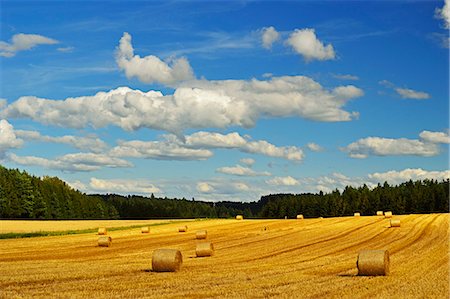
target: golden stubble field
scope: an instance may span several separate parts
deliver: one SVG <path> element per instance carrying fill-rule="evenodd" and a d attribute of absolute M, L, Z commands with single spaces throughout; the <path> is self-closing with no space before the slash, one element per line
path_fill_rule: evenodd
<path fill-rule="evenodd" d="M 113 239 L 111 247 L 97 247 L 97 234 L 87 234 L 21 239 L 0 240 L 0 298 L 7 298 L 264 298 L 268 297 L 283 298 L 449 298 L 449 214 L 394 216 L 402 221 L 400 228 L 389 228 L 389 220 L 378 216 L 293 220 L 207 220 L 170 223 L 151 227 L 151 234 L 142 234 L 139 228 L 108 232 Z M 389 249 L 391 261 L 389 276 L 367 277 L 357 276 L 356 260 L 358 252 L 364 249 Z M 156 273 L 151 271 L 151 259 L 153 251 L 158 248 L 172 248 L 181 250 L 184 262 L 180 271 L 172 273 Z M 207 228 L 209 241 L 214 242 L 215 252 L 213 257 L 195 258 L 195 251 L 195 231 Z M 53 225 L 60 230 L 69 230 L 67 223 L 54 221 Z M 134 224 L 116 221 L 104 225 L 123 226 Z M 186 224 L 189 228 L 186 233 L 178 233 L 178 226 Z M 0 227 L 6 228 L 13 221 L 0 221 Z M 90 228 L 93 224 L 82 221 L 76 225 Z M 154 224 L 154 221 L 140 221 L 139 224 Z"/>

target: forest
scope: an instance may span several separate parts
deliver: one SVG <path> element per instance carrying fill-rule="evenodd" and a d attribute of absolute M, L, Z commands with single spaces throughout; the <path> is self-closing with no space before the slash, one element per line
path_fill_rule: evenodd
<path fill-rule="evenodd" d="M 55 177 L 45 177 L 41 178 L 29 175 L 27 172 L 14 169 L 6 169 L 0 165 L 0 218 L 7 218 L 49 219 L 98 219 L 109 218 L 114 219 L 119 217 L 117 210 L 113 206 L 106 203 L 100 198 L 87 196 L 80 192 L 73 189 L 61 180 Z"/>
<path fill-rule="evenodd" d="M 6 169 L 0 165 L 0 218 L 53 219 L 129 219 L 162 218 L 228 218 L 240 214 L 247 218 L 295 218 L 297 214 L 302 214 L 306 217 L 326 217 L 349 216 L 358 211 L 363 215 L 373 215 L 379 210 L 391 210 L 395 214 L 426 213 L 444 213 L 449 211 L 449 179 L 443 181 L 431 180 L 408 181 L 392 187 L 386 182 L 371 189 L 365 185 L 357 188 L 348 186 L 341 192 L 337 189 L 330 193 L 274 194 L 263 196 L 257 201 L 247 203 L 230 201 L 222 202 L 210 202 L 172 198 L 157 198 L 153 194 L 149 197 L 130 195 L 104 194 L 88 195 L 75 190 L 57 177 L 36 177 L 17 169 Z"/>

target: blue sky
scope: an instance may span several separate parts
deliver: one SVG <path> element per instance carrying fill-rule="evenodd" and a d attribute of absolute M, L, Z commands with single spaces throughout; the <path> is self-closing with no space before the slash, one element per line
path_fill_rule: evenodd
<path fill-rule="evenodd" d="M 7 1 L 1 0 L 0 79 L 0 157 L 2 165 L 25 170 L 37 176 L 57 176 L 83 192 L 136 194 L 216 200 L 254 201 L 264 194 L 283 192 L 325 192 L 348 185 L 374 185 L 387 181 L 394 185 L 410 179 L 448 179 L 449 109 L 449 3 L 442 1 L 166 1 Z"/>

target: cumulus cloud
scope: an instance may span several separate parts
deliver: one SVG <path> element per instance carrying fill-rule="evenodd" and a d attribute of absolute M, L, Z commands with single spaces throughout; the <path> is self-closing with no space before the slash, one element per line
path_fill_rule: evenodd
<path fill-rule="evenodd" d="M 67 184 L 72 188 L 76 190 L 82 191 L 83 192 L 87 191 L 86 185 L 80 181 L 78 180 L 74 180 L 76 181 L 66 181 Z"/>
<path fill-rule="evenodd" d="M 321 146 L 315 143 L 309 143 L 306 145 L 308 149 L 315 152 L 319 152 L 325 150 Z"/>
<path fill-rule="evenodd" d="M 145 83 L 161 83 L 170 86 L 174 86 L 179 82 L 194 79 L 193 71 L 187 59 L 183 57 L 177 59 L 173 58 L 166 62 L 153 55 L 146 56 L 141 58 L 139 55 L 134 55 L 134 50 L 131 41 L 131 35 L 125 32 L 120 40 L 116 55 L 116 62 L 120 69 L 124 71 L 127 78 L 136 78 Z"/>
<path fill-rule="evenodd" d="M 213 194 L 211 193 L 218 194 L 235 194 L 251 190 L 250 187 L 245 183 L 237 181 L 228 181 L 212 180 L 210 181 L 206 181 L 198 182 L 196 188 L 199 193 L 204 194 Z"/>
<path fill-rule="evenodd" d="M 26 34 L 20 33 L 14 35 L 9 43 L 8 42 L 0 41 L 0 56 L 7 57 L 11 57 L 15 56 L 17 52 L 22 51 L 29 50 L 35 47 L 35 46 L 49 44 L 49 45 L 58 43 L 58 41 L 41 35 L 33 34 Z"/>
<path fill-rule="evenodd" d="M 210 150 L 204 149 L 193 149 L 181 146 L 174 136 L 171 139 L 162 141 L 142 141 L 138 140 L 128 141 L 119 141 L 118 145 L 111 150 L 110 155 L 117 157 L 127 157 L 151 159 L 166 160 L 205 160 L 211 157 L 213 154 Z"/>
<path fill-rule="evenodd" d="M 2 159 L 8 150 L 21 147 L 23 144 L 23 140 L 19 139 L 15 131 L 13 126 L 6 120 L 2 119 L 1 121 L 0 119 L 0 159 Z"/>
<path fill-rule="evenodd" d="M 327 175 L 323 175 L 318 177 L 308 177 L 299 179 L 299 184 L 301 189 L 305 192 L 319 192 L 321 191 L 327 193 L 331 192 L 337 189 L 342 191 L 346 186 L 350 186 L 357 187 L 361 186 L 365 184 L 370 187 L 374 187 L 376 185 L 366 179 L 368 178 L 353 177 L 349 177 L 341 173 L 336 172 Z"/>
<path fill-rule="evenodd" d="M 317 37 L 314 29 L 305 28 L 307 29 L 297 29 L 292 33 L 290 35 L 286 43 L 291 46 L 297 53 L 303 56 L 306 61 L 319 60 L 326 60 L 335 59 L 336 55 L 333 46 L 329 44 L 325 46 Z"/>
<path fill-rule="evenodd" d="M 269 49 L 271 48 L 273 43 L 280 39 L 280 33 L 272 26 L 268 27 L 266 27 L 261 30 L 261 34 L 262 44 L 264 48 Z"/>
<path fill-rule="evenodd" d="M 132 167 L 133 165 L 129 162 L 122 159 L 111 157 L 107 155 L 91 153 L 82 153 L 68 154 L 51 159 L 33 156 L 18 156 L 12 153 L 7 156 L 13 162 L 22 165 L 29 166 L 31 165 L 43 167 L 48 169 L 52 169 L 71 172 L 88 172 L 98 170 L 103 167 L 114 168 Z"/>
<path fill-rule="evenodd" d="M 243 158 L 239 160 L 240 162 L 241 163 L 246 165 L 250 167 L 256 162 L 254 159 L 250 158 Z"/>
<path fill-rule="evenodd" d="M 3 98 L 0 98 L 0 109 L 1 109 L 7 105 L 7 100 Z"/>
<path fill-rule="evenodd" d="M 422 131 L 419 135 L 420 139 L 426 142 L 435 143 L 437 143 L 450 144 L 450 139 L 449 132 L 438 132 L 426 131 Z"/>
<path fill-rule="evenodd" d="M 35 140 L 41 142 L 57 143 L 66 144 L 78 149 L 82 150 L 86 150 L 97 153 L 104 151 L 108 148 L 106 143 L 100 139 L 94 136 L 89 136 L 83 137 L 68 135 L 57 137 L 42 135 L 38 131 L 16 130 L 16 135 L 21 138 L 25 140 Z"/>
<path fill-rule="evenodd" d="M 147 181 L 143 180 L 135 180 L 117 179 L 109 180 L 99 179 L 94 177 L 90 179 L 89 187 L 94 190 L 103 192 L 125 194 L 135 194 L 150 195 L 153 193 L 160 193 L 161 191 L 160 189 Z"/>
<path fill-rule="evenodd" d="M 186 146 L 194 148 L 220 148 L 237 149 L 242 152 L 255 154 L 259 154 L 271 157 L 283 158 L 283 159 L 300 161 L 304 158 L 304 154 L 301 148 L 294 146 L 276 146 L 264 140 L 260 140 L 252 141 L 250 136 L 242 137 L 239 133 L 235 132 L 223 135 L 225 134 L 206 132 L 201 131 L 185 137 L 186 141 Z"/>
<path fill-rule="evenodd" d="M 368 178 L 373 182 L 381 183 L 386 181 L 390 184 L 399 184 L 411 180 L 415 181 L 416 180 L 432 179 L 439 180 L 445 180 L 450 178 L 450 170 L 440 171 L 430 171 L 424 170 L 420 168 L 414 169 L 408 169 L 410 168 L 399 171 L 394 170 L 385 172 L 377 173 L 379 172 L 373 173 L 368 175 Z"/>
<path fill-rule="evenodd" d="M 200 148 L 239 148 L 245 146 L 247 140 L 238 133 L 234 132 L 226 134 L 222 134 L 218 133 L 200 131 L 186 137 L 186 145 L 191 147 Z"/>
<path fill-rule="evenodd" d="M 196 188 L 198 192 L 203 193 L 211 193 L 215 191 L 214 187 L 209 184 L 206 182 L 199 182 Z"/>
<path fill-rule="evenodd" d="M 441 8 L 436 8 L 435 14 L 437 18 L 444 20 L 444 25 L 446 29 L 450 29 L 450 0 L 445 0 L 444 6 Z"/>
<path fill-rule="evenodd" d="M 387 88 L 393 89 L 401 98 L 405 99 L 409 99 L 422 100 L 431 98 L 431 95 L 425 92 L 417 91 L 412 89 L 406 88 L 402 88 L 398 87 L 393 83 L 387 80 L 382 80 L 377 83 Z"/>
<path fill-rule="evenodd" d="M 201 81 L 191 82 L 190 86 L 178 87 L 172 95 L 164 95 L 158 91 L 143 92 L 125 87 L 121 87 L 107 92 L 100 92 L 92 96 L 85 96 L 60 100 L 52 100 L 29 96 L 22 97 L 3 108 L 0 112 L 1 118 L 28 118 L 43 124 L 74 128 L 83 128 L 87 126 L 98 128 L 114 125 L 130 131 L 145 128 L 169 131 L 178 134 L 186 129 L 217 128 L 226 128 L 232 126 L 238 126 L 248 128 L 253 127 L 260 118 L 299 117 L 312 120 L 328 122 L 349 121 L 357 117 L 359 113 L 346 111 L 342 108 L 349 100 L 362 96 L 364 91 L 354 86 L 340 86 L 330 90 L 325 89 L 318 83 L 308 77 L 300 76 L 283 76 L 260 81 L 256 79 L 249 80 Z"/>
<path fill-rule="evenodd" d="M 351 158 L 366 158 L 370 155 L 382 156 L 397 155 L 411 155 L 428 157 L 439 155 L 439 148 L 436 144 L 424 142 L 419 140 L 409 139 L 403 138 L 397 139 L 374 137 L 367 137 L 354 142 L 343 148 L 341 150 L 348 153 Z"/>
<path fill-rule="evenodd" d="M 242 165 L 235 165 L 237 166 L 229 167 L 223 167 L 216 169 L 216 172 L 225 174 L 241 176 L 269 176 L 272 174 L 266 171 L 262 172 L 257 172 L 250 168 L 241 166 Z"/>
<path fill-rule="evenodd" d="M 180 138 L 172 134 L 163 135 L 161 141 L 142 141 L 138 140 L 126 141 L 119 141 L 117 146 L 110 151 L 111 155 L 117 157 L 128 157 L 154 159 L 169 160 L 204 160 L 213 156 L 212 149 L 236 149 L 242 152 L 265 155 L 271 157 L 281 158 L 289 160 L 299 161 L 303 159 L 304 155 L 302 149 L 294 146 L 276 146 L 264 140 L 252 141 L 250 136 L 243 137 L 236 132 L 224 134 L 200 131 Z"/>
<path fill-rule="evenodd" d="M 411 89 L 405 88 L 395 88 L 395 90 L 402 98 L 407 99 L 415 99 L 419 100 L 428 99 L 431 97 L 428 93 L 424 92 L 416 91 Z"/>
<path fill-rule="evenodd" d="M 275 177 L 271 179 L 266 181 L 266 183 L 270 185 L 281 186 L 293 186 L 298 185 L 300 184 L 299 180 L 296 179 L 290 176 L 286 176 L 284 177 Z"/>

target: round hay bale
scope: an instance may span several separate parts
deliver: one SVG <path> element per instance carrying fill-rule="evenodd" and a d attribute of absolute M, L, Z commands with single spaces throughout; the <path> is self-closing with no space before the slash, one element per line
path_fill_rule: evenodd
<path fill-rule="evenodd" d="M 237 215 L 236 218 L 236 220 L 243 220 L 243 218 L 244 220 L 243 215 Z"/>
<path fill-rule="evenodd" d="M 179 270 L 182 264 L 182 255 L 180 251 L 175 249 L 158 249 L 153 252 L 152 259 L 152 270 L 155 272 L 174 272 Z"/>
<path fill-rule="evenodd" d="M 400 219 L 390 219 L 390 227 L 399 227 L 401 226 Z"/>
<path fill-rule="evenodd" d="M 150 233 L 150 230 L 148 226 L 143 227 L 141 229 L 141 233 Z"/>
<path fill-rule="evenodd" d="M 207 237 L 207 230 L 200 230 L 196 232 L 196 239 L 206 239 Z"/>
<path fill-rule="evenodd" d="M 304 216 L 301 214 L 299 214 L 299 216 L 298 214 L 296 218 L 299 219 L 304 219 Z"/>
<path fill-rule="evenodd" d="M 214 252 L 214 247 L 212 243 L 210 242 L 205 242 L 203 243 L 198 243 L 196 247 L 196 256 L 199 257 L 203 257 L 212 256 Z"/>
<path fill-rule="evenodd" d="M 105 235 L 107 234 L 107 230 L 106 227 L 101 227 L 99 228 L 98 229 L 98 235 Z"/>
<path fill-rule="evenodd" d="M 186 226 L 182 226 L 178 228 L 178 232 L 187 232 L 188 227 L 185 225 Z"/>
<path fill-rule="evenodd" d="M 362 215 L 358 212 L 355 212 L 354 215 L 354 217 L 359 217 Z"/>
<path fill-rule="evenodd" d="M 100 236 L 98 239 L 98 246 L 103 247 L 107 247 L 111 246 L 112 240 L 113 239 L 109 236 Z"/>
<path fill-rule="evenodd" d="M 383 211 L 377 211 L 376 214 L 378 216 L 383 216 L 384 212 L 383 214 Z"/>
<path fill-rule="evenodd" d="M 389 258 L 389 254 L 388 250 L 364 250 L 359 252 L 357 261 L 358 275 L 363 276 L 383 276 L 389 274 L 389 265 L 390 263 Z"/>
<path fill-rule="evenodd" d="M 393 215 L 391 211 L 386 211 L 388 212 L 384 212 L 385 219 L 386 218 L 392 218 L 392 214 Z"/>

